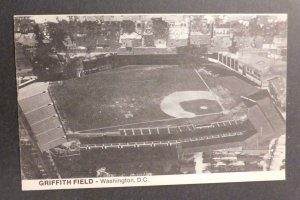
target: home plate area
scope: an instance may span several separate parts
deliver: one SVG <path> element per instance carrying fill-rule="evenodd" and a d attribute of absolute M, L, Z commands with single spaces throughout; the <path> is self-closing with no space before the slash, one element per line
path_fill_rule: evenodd
<path fill-rule="evenodd" d="M 177 118 L 192 118 L 198 116 L 199 116 L 210 113 L 216 113 L 222 111 L 216 99 L 215 95 L 214 95 L 209 91 L 182 91 L 180 92 L 175 92 L 169 95 L 164 98 L 160 105 L 160 107 L 162 111 L 170 116 Z"/>

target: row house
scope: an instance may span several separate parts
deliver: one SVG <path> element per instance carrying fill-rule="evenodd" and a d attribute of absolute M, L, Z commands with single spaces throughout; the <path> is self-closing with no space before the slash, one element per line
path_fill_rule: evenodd
<path fill-rule="evenodd" d="M 212 29 L 213 33 L 213 46 L 221 48 L 227 48 L 231 46 L 232 44 L 232 35 L 230 25 L 229 23 L 226 23 L 222 24 L 214 24 Z"/>
<path fill-rule="evenodd" d="M 139 21 L 135 21 L 135 29 L 136 33 L 140 34 L 141 36 L 143 34 L 144 30 L 144 21 L 143 21 L 137 20 Z"/>
<path fill-rule="evenodd" d="M 286 81 L 283 77 L 279 76 L 273 78 L 269 80 L 268 79 L 269 85 L 269 90 L 270 94 L 274 100 L 277 106 L 280 110 L 282 112 L 286 112 Z"/>
<path fill-rule="evenodd" d="M 212 28 L 211 24 L 208 24 L 207 19 L 195 19 L 191 21 L 190 34 L 190 43 L 191 45 L 200 46 L 205 45 L 207 46 L 211 44 L 211 34 Z"/>
<path fill-rule="evenodd" d="M 267 42 L 265 41 L 262 47 L 264 49 L 268 49 L 268 53 L 267 57 L 276 60 L 282 60 L 286 61 L 287 59 L 287 39 L 286 37 L 278 36 L 273 36 L 269 42 Z"/>
<path fill-rule="evenodd" d="M 153 47 L 154 46 L 154 42 L 153 27 L 153 23 L 150 19 L 150 21 L 146 21 L 144 22 L 143 39 L 143 46 L 149 47 Z"/>
<path fill-rule="evenodd" d="M 120 36 L 119 43 L 121 44 L 121 48 L 131 48 L 138 47 L 142 45 L 142 36 L 139 34 L 135 32 L 129 34 L 128 33 L 124 33 L 121 35 Z"/>
<path fill-rule="evenodd" d="M 213 28 L 213 36 L 216 37 L 220 37 L 218 36 L 225 37 L 230 37 L 231 35 L 231 28 L 229 23 L 226 23 L 222 24 L 215 24 Z"/>
<path fill-rule="evenodd" d="M 189 35 L 189 18 L 185 16 L 182 16 L 178 19 L 174 19 L 170 20 L 170 19 L 164 21 L 167 21 L 169 25 L 169 36 L 167 40 L 167 46 L 170 47 L 175 47 L 186 46 L 188 45 Z"/>

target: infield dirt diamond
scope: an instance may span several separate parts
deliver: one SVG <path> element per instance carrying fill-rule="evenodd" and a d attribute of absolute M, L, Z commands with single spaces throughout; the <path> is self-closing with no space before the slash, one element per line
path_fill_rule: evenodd
<path fill-rule="evenodd" d="M 165 97 L 162 101 L 160 105 L 160 107 L 162 111 L 170 116 L 177 118 L 192 118 L 197 116 L 195 113 L 189 112 L 183 109 L 180 103 L 183 102 L 197 100 L 202 100 L 202 99 L 215 101 L 216 100 L 215 95 L 208 91 L 181 91 L 179 92 L 175 92 Z M 201 110 L 202 109 L 207 109 L 207 107 L 202 105 L 200 105 Z"/>

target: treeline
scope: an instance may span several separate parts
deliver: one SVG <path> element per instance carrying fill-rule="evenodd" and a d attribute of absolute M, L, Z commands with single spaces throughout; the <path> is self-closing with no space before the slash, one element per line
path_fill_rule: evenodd
<path fill-rule="evenodd" d="M 119 44 L 119 36 L 124 33 L 130 34 L 137 31 L 137 29 L 144 30 L 146 24 L 142 23 L 137 25 L 134 21 L 128 20 L 118 21 L 88 20 L 80 21 L 78 16 L 70 16 L 68 20 L 61 20 L 57 19 L 57 22 L 46 22 L 42 24 L 36 24 L 35 21 L 30 19 L 29 17 L 15 18 L 15 33 L 34 33 L 39 46 L 44 44 L 42 43 L 49 43 L 52 48 L 55 47 L 59 51 L 65 51 L 68 46 L 83 46 L 87 48 L 87 51 L 93 51 L 97 47 L 109 47 L 113 49 L 117 48 Z M 148 22 L 151 23 L 152 33 L 155 39 L 167 39 L 169 32 L 169 24 L 161 18 L 154 18 Z"/>

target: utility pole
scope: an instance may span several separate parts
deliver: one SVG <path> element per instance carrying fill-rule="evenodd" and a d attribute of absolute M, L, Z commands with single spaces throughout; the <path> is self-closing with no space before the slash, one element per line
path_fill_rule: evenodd
<path fill-rule="evenodd" d="M 259 149 L 258 146 L 259 148 L 258 141 L 259 135 L 258 137 L 257 135 L 256 142 L 257 150 Z"/>
<path fill-rule="evenodd" d="M 187 45 L 190 46 L 191 44 L 191 39 L 190 41 L 191 33 L 191 23 L 192 19 L 191 21 L 192 17 L 193 16 L 189 16 L 188 19 L 188 38 Z"/>

